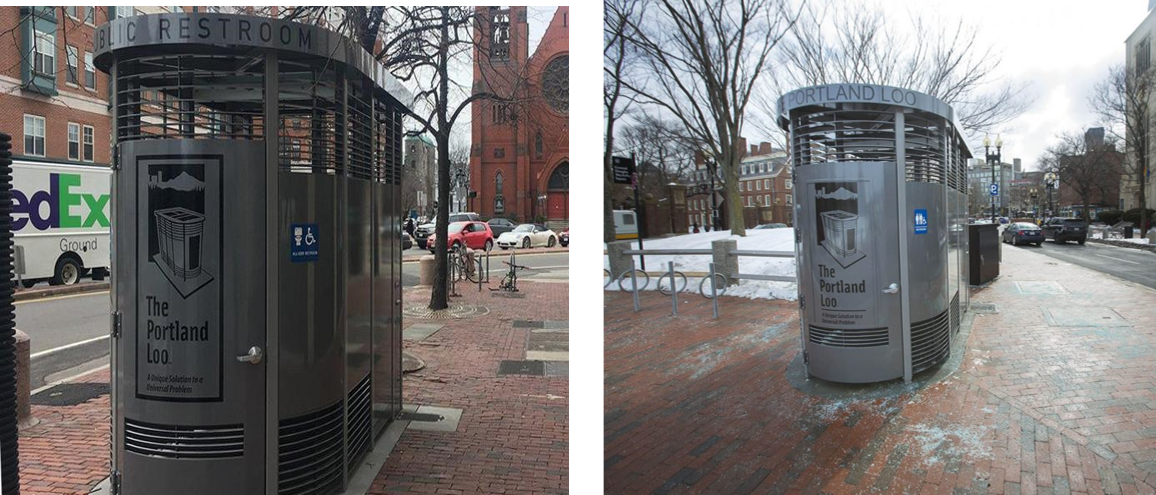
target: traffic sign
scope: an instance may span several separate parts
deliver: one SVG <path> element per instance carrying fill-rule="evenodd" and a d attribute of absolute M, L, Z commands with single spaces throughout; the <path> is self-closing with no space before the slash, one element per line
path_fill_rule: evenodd
<path fill-rule="evenodd" d="M 998 196 L 999 194 L 999 184 L 997 183 L 994 183 L 990 184 L 990 195 L 993 196 Z"/>

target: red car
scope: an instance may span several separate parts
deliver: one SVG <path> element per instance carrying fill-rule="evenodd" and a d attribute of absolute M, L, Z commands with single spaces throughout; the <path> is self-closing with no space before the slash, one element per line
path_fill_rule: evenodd
<path fill-rule="evenodd" d="M 494 234 L 487 223 L 478 221 L 463 221 L 448 224 L 448 246 L 453 249 L 464 245 L 472 249 L 482 249 L 489 252 L 494 244 Z M 427 241 L 427 246 L 431 253 L 436 250 L 436 234 L 431 234 Z"/>

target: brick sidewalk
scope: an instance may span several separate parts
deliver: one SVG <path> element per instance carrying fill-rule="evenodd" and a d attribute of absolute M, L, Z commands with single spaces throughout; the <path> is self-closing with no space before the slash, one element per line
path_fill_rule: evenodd
<path fill-rule="evenodd" d="M 405 431 L 369 493 L 565 493 L 568 489 L 568 378 L 564 376 L 497 376 L 500 360 L 524 360 L 530 328 L 514 328 L 515 320 L 568 320 L 568 284 L 526 282 L 519 284 L 524 298 L 495 297 L 488 291 L 465 290 L 453 302 L 489 306 L 489 315 L 461 320 L 435 320 L 446 325 L 419 345 L 405 344 L 426 362 L 426 368 L 404 378 L 403 391 L 405 404 L 445 406 L 464 409 L 456 432 Z M 22 494 L 85 494 L 108 474 L 109 444 L 109 395 L 103 395 L 78 405 L 59 407 L 33 405 L 33 414 L 41 423 L 20 433 L 20 471 Z M 408 305 L 428 302 L 428 289 L 410 288 L 403 295 Z M 82 382 L 109 383 L 108 368 L 82 377 Z M 434 320 L 406 320 L 404 326 Z"/>
<path fill-rule="evenodd" d="M 977 314 L 959 371 L 927 388 L 880 400 L 828 399 L 807 395 L 790 386 L 784 372 L 800 351 L 796 303 L 723 298 L 721 321 L 710 320 L 710 303 L 696 295 L 686 296 L 677 317 L 670 317 L 669 297 L 644 292 L 642 312 L 634 315 L 630 300 L 606 293 L 605 486 L 608 493 L 822 493 L 892 492 L 901 493 L 1154 493 L 1156 476 L 1156 291 L 1017 248 L 1005 248 L 1001 278 L 985 290 L 973 291 L 973 303 L 995 303 L 998 314 Z M 1037 296 L 1021 292 L 1057 292 Z"/>

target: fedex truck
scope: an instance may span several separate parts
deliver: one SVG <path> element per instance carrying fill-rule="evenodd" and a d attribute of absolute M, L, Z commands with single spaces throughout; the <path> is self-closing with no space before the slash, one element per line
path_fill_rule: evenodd
<path fill-rule="evenodd" d="M 22 160 L 13 160 L 12 216 L 17 276 L 26 288 L 40 281 L 48 281 L 53 285 L 71 285 L 87 274 L 98 280 L 106 277 L 110 263 L 110 223 L 111 215 L 110 192 L 111 169 L 103 166 L 90 166 Z"/>

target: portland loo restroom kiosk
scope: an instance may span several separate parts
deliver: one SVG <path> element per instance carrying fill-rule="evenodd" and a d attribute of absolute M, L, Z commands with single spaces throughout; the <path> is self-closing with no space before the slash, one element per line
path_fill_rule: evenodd
<path fill-rule="evenodd" d="M 343 490 L 356 467 L 401 408 L 401 345 L 400 182 L 402 117 L 412 98 L 367 52 L 337 34 L 318 27 L 259 17 L 202 13 L 180 13 L 117 18 L 95 31 L 96 66 L 109 75 L 114 115 L 113 206 L 112 474 L 113 491 L 124 494 L 330 494 Z"/>
<path fill-rule="evenodd" d="M 797 201 L 794 206 L 801 334 L 807 375 L 835 382 L 865 383 L 912 377 L 948 358 L 951 340 L 967 307 L 966 160 L 971 157 L 948 104 L 925 94 L 900 88 L 865 84 L 833 84 L 799 89 L 782 95 L 779 102 L 780 126 L 788 130 Z"/>

